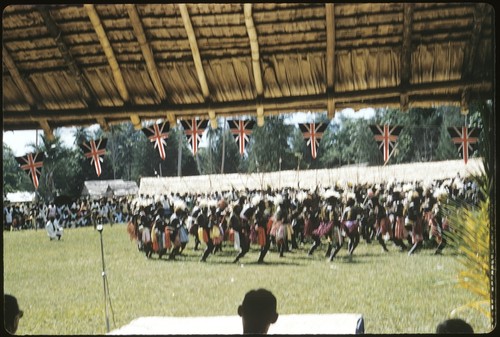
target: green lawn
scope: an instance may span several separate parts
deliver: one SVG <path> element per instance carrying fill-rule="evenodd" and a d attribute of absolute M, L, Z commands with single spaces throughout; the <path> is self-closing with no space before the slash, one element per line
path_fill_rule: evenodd
<path fill-rule="evenodd" d="M 211 255 L 205 264 L 198 262 L 202 251 L 193 251 L 191 241 L 182 257 L 176 261 L 158 260 L 156 255 L 149 261 L 129 239 L 125 225 L 104 226 L 103 236 L 106 270 L 114 315 L 110 315 L 110 329 L 116 329 L 141 316 L 201 316 L 234 315 L 247 290 L 263 287 L 272 291 L 278 299 L 278 313 L 283 314 L 312 313 L 361 313 L 365 318 L 365 333 L 433 333 L 437 324 L 448 317 L 452 310 L 477 298 L 453 284 L 460 265 L 451 251 L 445 249 L 442 256 L 433 256 L 433 250 L 423 250 L 411 258 L 389 245 L 390 252 L 385 254 L 377 243 L 369 245 L 362 241 L 355 252 L 352 262 L 348 261 L 344 248 L 332 263 L 324 259 L 325 246 L 320 247 L 312 258 L 306 256 L 310 244 L 281 258 L 275 251 L 270 251 L 263 266 L 256 264 L 258 249 L 255 245 L 239 264 L 230 263 L 236 254 L 231 246 L 226 246 L 221 254 Z M 25 314 L 20 323 L 18 334 L 102 334 L 106 333 L 100 236 L 93 228 L 66 229 L 62 241 L 49 241 L 45 231 L 3 232 L 4 293 L 15 294 Z M 476 332 L 484 333 L 490 331 L 488 319 L 472 310 L 462 312 L 461 317 L 470 323 Z"/>

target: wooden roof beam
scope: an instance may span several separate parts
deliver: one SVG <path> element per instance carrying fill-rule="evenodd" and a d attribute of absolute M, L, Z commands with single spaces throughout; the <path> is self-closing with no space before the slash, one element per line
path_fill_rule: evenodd
<path fill-rule="evenodd" d="M 251 50 L 252 66 L 256 91 L 258 100 L 262 98 L 264 94 L 263 82 L 261 69 L 260 62 L 260 56 L 258 38 L 253 19 L 252 10 L 252 4 L 246 3 L 244 6 L 244 14 L 245 22 L 247 33 L 249 37 Z M 257 126 L 264 126 L 264 113 L 262 105 L 257 106 Z"/>
<path fill-rule="evenodd" d="M 328 96 L 327 106 L 327 110 L 328 118 L 330 119 L 334 118 L 335 114 L 335 100 L 333 99 L 333 95 L 335 91 L 335 26 L 335 22 L 334 3 L 325 3 L 326 21 L 326 35 L 327 40 L 326 61 L 327 94 Z"/>
<path fill-rule="evenodd" d="M 36 108 L 36 101 L 31 91 L 25 81 L 21 76 L 14 61 L 5 47 L 6 46 L 2 46 L 2 59 L 14 82 L 25 99 L 31 108 Z"/>
<path fill-rule="evenodd" d="M 90 20 L 105 54 L 112 71 L 113 77 L 118 90 L 121 97 L 124 102 L 129 102 L 129 94 L 127 89 L 119 66 L 106 34 L 94 5 L 90 4 L 84 4 L 84 7 L 86 10 Z"/>
<path fill-rule="evenodd" d="M 32 123 L 41 119 L 46 119 L 54 123 L 67 123 L 88 124 L 84 121 L 93 121 L 99 116 L 111 121 L 119 119 L 124 120 L 130 120 L 140 128 L 140 119 L 153 119 L 173 116 L 182 118 L 206 114 L 208 110 L 213 110 L 220 116 L 226 115 L 231 116 L 243 114 L 250 114 L 260 109 L 262 112 L 258 117 L 264 118 L 263 109 L 268 114 L 278 111 L 290 113 L 306 107 L 311 110 L 319 109 L 323 112 L 326 107 L 328 97 L 326 93 L 314 95 L 279 97 L 225 102 L 189 104 L 156 104 L 132 106 L 102 107 L 91 109 L 65 109 L 63 115 L 62 110 L 12 111 L 3 111 L 4 129 L 8 130 L 15 126 Z M 482 95 L 486 98 L 493 97 L 493 83 L 485 81 L 465 82 L 458 80 L 434 83 L 413 84 L 404 90 L 411 96 L 412 106 L 418 106 L 414 102 L 420 103 L 424 100 L 430 103 L 434 100 L 436 104 L 460 102 L 461 98 L 460 93 L 467 87 L 471 95 Z M 379 106 L 389 103 L 393 106 L 399 99 L 402 89 L 398 87 L 376 88 L 359 91 L 337 92 L 333 95 L 339 109 L 353 105 L 364 107 L 375 105 Z M 443 94 L 446 92 L 455 92 L 450 94 Z"/>
<path fill-rule="evenodd" d="M 44 119 L 40 120 L 39 119 L 39 124 L 42 129 L 43 129 L 44 133 L 48 140 L 54 140 L 54 135 L 52 127 L 49 124 L 48 120 Z"/>
<path fill-rule="evenodd" d="M 167 120 L 169 121 L 170 125 L 170 127 L 174 127 L 177 123 L 177 121 L 176 117 L 174 113 L 167 113 Z"/>
<path fill-rule="evenodd" d="M 161 81 L 159 74 L 153 55 L 151 48 L 147 40 L 140 17 L 135 4 L 127 4 L 126 6 L 127 10 L 134 32 L 139 44 L 144 58 L 146 63 L 147 69 L 153 84 L 160 99 L 163 101 L 166 99 L 167 95 L 164 87 Z"/>
<path fill-rule="evenodd" d="M 203 66 L 196 38 L 188 10 L 186 4 L 178 4 L 182 19 L 188 38 L 192 54 L 195 67 L 198 77 L 202 92 L 205 102 L 210 103 L 210 93 Z M 210 109 L 206 112 L 208 112 L 209 117 L 212 128 L 217 127 L 217 121 L 215 111 Z"/>
<path fill-rule="evenodd" d="M 260 63 L 260 58 L 259 45 L 256 31 L 253 19 L 252 12 L 252 4 L 244 4 L 244 14 L 246 27 L 250 42 L 252 62 L 252 65 L 254 77 L 257 96 L 263 96 L 264 91 Z"/>
<path fill-rule="evenodd" d="M 55 40 L 57 46 L 64 60 L 72 75 L 75 79 L 83 95 L 84 99 L 89 105 L 94 106 L 96 105 L 96 97 L 92 89 L 76 63 L 68 48 L 62 38 L 62 33 L 58 27 L 49 10 L 46 6 L 36 6 L 37 11 L 38 10 L 42 17 L 51 37 Z"/>
<path fill-rule="evenodd" d="M 141 130 L 142 128 L 141 120 L 138 114 L 134 113 L 130 115 L 130 120 L 132 124 L 133 125 L 135 130 Z"/>
<path fill-rule="evenodd" d="M 110 130 L 110 126 L 105 117 L 97 117 L 96 120 L 100 126 L 104 131 L 108 131 Z"/>
<path fill-rule="evenodd" d="M 191 22 L 189 13 L 186 4 L 178 4 L 181 14 L 184 25 L 188 38 L 196 70 L 201 88 L 203 96 L 207 102 L 209 100 L 210 96 L 208 85 L 203 67 L 201 58 L 196 38 L 193 27 Z"/>
<path fill-rule="evenodd" d="M 413 20 L 414 4 L 410 3 L 404 3 L 403 6 L 403 34 L 401 54 L 400 53 L 401 74 L 400 85 L 402 89 L 402 92 L 400 96 L 400 107 L 401 111 L 408 111 L 409 107 L 409 96 L 405 89 L 410 85 L 411 71 L 411 66 L 412 48 L 411 41 Z"/>

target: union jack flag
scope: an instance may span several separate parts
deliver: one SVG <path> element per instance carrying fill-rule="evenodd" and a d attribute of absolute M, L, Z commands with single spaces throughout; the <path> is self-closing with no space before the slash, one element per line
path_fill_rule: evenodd
<path fill-rule="evenodd" d="M 180 120 L 185 132 L 188 142 L 190 142 L 193 155 L 196 155 L 198 148 L 199 143 L 201 140 L 202 135 L 204 131 L 208 125 L 208 120 L 198 120 L 194 119 L 188 120 Z"/>
<path fill-rule="evenodd" d="M 379 148 L 382 152 L 384 160 L 384 163 L 387 163 L 395 147 L 395 144 L 402 130 L 403 126 L 391 126 L 387 124 L 382 125 L 369 125 L 370 128 L 374 135 L 375 140 L 379 146 Z"/>
<path fill-rule="evenodd" d="M 107 142 L 107 138 L 102 138 L 97 141 L 92 140 L 88 143 L 85 142 L 80 145 L 80 147 L 83 151 L 86 158 L 90 159 L 90 165 L 94 164 L 97 176 L 101 176 L 101 162 L 103 162 L 103 158 L 101 157 L 105 155 L 105 150 Z"/>
<path fill-rule="evenodd" d="M 329 122 L 323 123 L 298 123 L 299 127 L 303 134 L 304 138 L 306 141 L 306 146 L 310 146 L 312 158 L 315 159 L 317 155 L 317 148 L 322 137 L 324 132 L 325 132 Z"/>
<path fill-rule="evenodd" d="M 158 148 L 159 153 L 162 160 L 166 158 L 165 148 L 166 146 L 166 140 L 169 134 L 169 122 L 164 122 L 162 123 L 155 124 L 151 126 L 143 128 L 142 130 L 147 137 L 150 141 L 150 142 L 154 143 L 154 148 Z"/>
<path fill-rule="evenodd" d="M 39 183 L 39 179 L 41 175 L 41 170 L 43 166 L 44 155 L 43 152 L 39 152 L 35 153 L 30 153 L 24 156 L 18 157 L 14 157 L 19 164 L 21 169 L 25 171 L 29 176 L 34 185 L 35 189 L 38 189 Z"/>
<path fill-rule="evenodd" d="M 464 126 L 460 128 L 454 127 L 448 128 L 448 132 L 452 138 L 452 142 L 456 145 L 461 157 L 463 157 L 465 163 L 467 165 L 468 159 L 473 152 L 477 150 L 480 131 L 480 129 L 476 128 L 468 128 Z"/>
<path fill-rule="evenodd" d="M 237 144 L 238 142 L 240 155 L 243 156 L 245 149 L 246 145 L 249 141 L 249 137 L 256 122 L 252 120 L 245 121 L 239 120 L 227 120 L 232 134 Z"/>

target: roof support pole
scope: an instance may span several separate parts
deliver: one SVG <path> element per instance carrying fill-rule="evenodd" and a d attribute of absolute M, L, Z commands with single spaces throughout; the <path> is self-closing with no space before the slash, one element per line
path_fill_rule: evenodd
<path fill-rule="evenodd" d="M 218 125 L 217 121 L 216 116 L 215 110 L 211 109 L 209 109 L 208 112 L 210 123 L 212 129 L 216 129 Z"/>
<path fill-rule="evenodd" d="M 141 120 L 138 114 L 131 114 L 130 117 L 131 122 L 136 130 L 140 130 L 142 127 Z"/>
<path fill-rule="evenodd" d="M 167 113 L 167 118 L 170 124 L 170 127 L 174 127 L 177 123 L 177 121 L 176 117 L 174 113 Z"/>
<path fill-rule="evenodd" d="M 253 19 L 252 10 L 252 4 L 246 3 L 244 6 L 244 13 L 245 23 L 250 42 L 251 53 L 252 61 L 252 66 L 257 97 L 258 100 L 263 98 L 264 92 L 262 76 L 260 64 L 260 56 L 258 38 Z M 257 126 L 264 126 L 263 107 L 261 104 L 257 109 Z"/>
<path fill-rule="evenodd" d="M 53 140 L 54 138 L 54 136 L 52 128 L 49 124 L 49 122 L 45 119 L 41 119 L 43 120 L 39 120 L 39 124 L 42 129 L 43 129 L 44 133 L 48 140 Z"/>
<path fill-rule="evenodd" d="M 335 82 L 335 30 L 334 3 L 325 3 L 326 21 L 326 33 L 327 39 L 326 62 L 327 93 L 328 97 L 327 106 L 327 113 L 329 119 L 333 119 L 335 115 L 335 101 L 333 98 Z"/>
<path fill-rule="evenodd" d="M 103 117 L 101 117 L 96 118 L 96 119 L 100 126 L 104 131 L 109 131 L 110 129 L 109 123 L 105 120 L 107 119 Z"/>
<path fill-rule="evenodd" d="M 119 93 L 121 97 L 124 102 L 129 102 L 129 94 L 127 89 L 119 66 L 111 46 L 94 5 L 90 4 L 85 4 L 84 7 L 94 28 L 112 71 L 113 77 Z"/>
<path fill-rule="evenodd" d="M 402 46 L 400 58 L 401 68 L 401 74 L 400 85 L 401 89 L 400 102 L 400 109 L 404 112 L 408 111 L 409 107 L 409 97 L 407 91 L 406 91 L 410 83 L 411 73 L 411 67 L 412 47 L 411 42 L 412 30 L 413 18 L 414 4 L 408 3 L 403 3 L 403 33 Z"/>
<path fill-rule="evenodd" d="M 257 103 L 257 125 L 260 127 L 264 126 L 265 121 L 264 118 L 264 106 L 261 100 L 258 100 Z"/>

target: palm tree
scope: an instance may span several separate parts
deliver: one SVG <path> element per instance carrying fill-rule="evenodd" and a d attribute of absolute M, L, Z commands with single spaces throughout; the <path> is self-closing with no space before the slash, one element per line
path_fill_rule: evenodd
<path fill-rule="evenodd" d="M 458 285 L 478 296 L 479 300 L 463 305 L 453 311 L 457 312 L 467 308 L 474 308 L 478 310 L 490 319 L 492 328 L 496 326 L 496 299 L 494 283 L 496 276 L 496 264 L 495 259 L 496 255 L 494 237 L 495 230 L 494 205 L 491 198 L 495 190 L 495 181 L 492 175 L 492 153 L 491 143 L 495 131 L 490 127 L 493 114 L 491 105 L 487 103 L 481 103 L 475 106 L 481 113 L 483 130 L 479 151 L 483 159 L 484 171 L 480 174 L 472 177 L 479 188 L 479 201 L 477 205 L 468 204 L 460 201 L 450 202 L 444 206 L 444 211 L 447 215 L 452 231 L 447 234 L 450 239 L 450 244 L 459 254 L 459 261 L 464 269 L 458 273 L 457 281 Z"/>
<path fill-rule="evenodd" d="M 56 135 L 49 137 L 45 135 L 40 135 L 41 142 L 37 144 L 33 143 L 29 144 L 34 152 L 44 152 L 44 157 L 42 175 L 40 179 L 40 194 L 45 196 L 45 199 L 52 200 L 56 192 L 56 188 L 53 176 L 55 171 L 57 162 L 63 159 L 62 146 L 62 142 L 60 136 Z"/>

